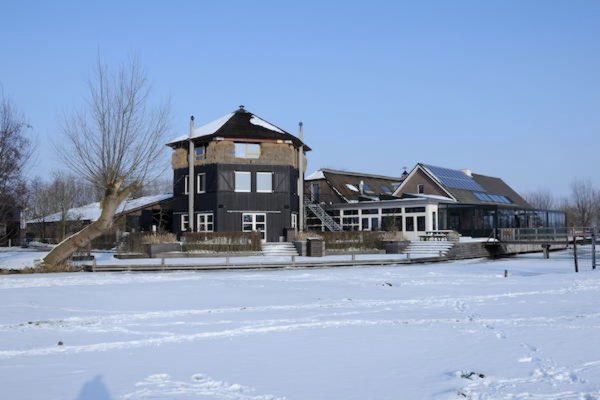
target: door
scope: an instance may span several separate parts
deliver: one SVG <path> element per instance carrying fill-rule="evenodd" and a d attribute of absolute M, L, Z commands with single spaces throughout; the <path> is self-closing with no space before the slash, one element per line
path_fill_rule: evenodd
<path fill-rule="evenodd" d="M 242 213 L 242 231 L 247 232 L 258 231 L 261 236 L 261 241 L 266 242 L 267 222 L 266 213 Z"/>

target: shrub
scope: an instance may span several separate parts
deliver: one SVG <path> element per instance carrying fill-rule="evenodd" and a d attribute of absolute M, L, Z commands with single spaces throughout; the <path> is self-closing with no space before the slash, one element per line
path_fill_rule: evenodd
<path fill-rule="evenodd" d="M 135 233 L 130 233 L 122 238 L 118 248 L 118 253 L 144 253 L 145 251 L 144 245 L 147 244 L 176 243 L 177 241 L 175 235 L 171 233 L 158 233 L 139 232 Z"/>
<path fill-rule="evenodd" d="M 385 238 L 386 233 L 377 231 L 341 231 L 337 232 L 307 232 L 306 236 L 309 238 L 316 237 L 322 238 L 325 242 L 326 249 L 333 250 L 364 250 L 383 249 L 384 247 L 383 241 Z"/>
<path fill-rule="evenodd" d="M 259 232 L 191 232 L 182 234 L 183 250 L 187 252 L 249 252 L 261 250 L 261 238 Z"/>

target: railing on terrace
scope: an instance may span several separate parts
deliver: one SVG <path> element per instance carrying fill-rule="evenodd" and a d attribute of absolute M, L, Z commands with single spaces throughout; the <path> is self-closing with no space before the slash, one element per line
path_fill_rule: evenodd
<path fill-rule="evenodd" d="M 566 242 L 569 238 L 570 228 L 497 228 L 494 233 L 495 239 L 504 242 Z"/>

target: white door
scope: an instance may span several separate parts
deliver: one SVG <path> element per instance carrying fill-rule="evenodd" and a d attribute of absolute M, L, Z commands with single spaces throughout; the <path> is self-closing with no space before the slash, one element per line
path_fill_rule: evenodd
<path fill-rule="evenodd" d="M 247 232 L 257 231 L 260 233 L 262 242 L 266 241 L 266 225 L 267 227 L 266 214 L 264 213 L 242 213 L 242 231 Z"/>

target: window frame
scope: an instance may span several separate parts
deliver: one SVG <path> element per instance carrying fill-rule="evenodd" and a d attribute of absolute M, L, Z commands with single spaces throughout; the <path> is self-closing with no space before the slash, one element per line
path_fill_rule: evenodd
<path fill-rule="evenodd" d="M 187 232 L 189 228 L 189 214 L 181 214 L 180 219 L 180 231 L 183 232 Z"/>
<path fill-rule="evenodd" d="M 196 192 L 197 194 L 201 194 L 206 193 L 206 173 L 199 173 L 197 174 L 196 175 Z"/>
<path fill-rule="evenodd" d="M 196 213 L 196 232 L 214 232 L 214 213 L 210 212 L 206 212 L 202 213 Z M 208 219 L 210 216 L 210 222 Z M 202 226 L 205 229 L 201 229 Z"/>
<path fill-rule="evenodd" d="M 201 145 L 194 148 L 194 157 L 195 161 L 202 161 L 206 160 L 206 147 L 205 145 Z M 198 151 L 199 149 L 202 150 L 201 156 L 199 159 L 198 155 Z"/>
<path fill-rule="evenodd" d="M 248 193 L 252 192 L 252 173 L 248 171 L 234 171 L 234 192 Z M 248 176 L 249 180 L 248 181 L 248 190 L 242 189 L 238 189 L 238 175 L 242 175 L 243 174 L 244 176 Z"/>
<path fill-rule="evenodd" d="M 260 143 L 236 142 L 234 142 L 234 154 L 235 158 L 244 159 L 259 159 L 261 156 L 261 147 Z M 252 148 L 257 148 L 259 152 L 251 151 Z"/>
<path fill-rule="evenodd" d="M 420 194 L 424 194 L 425 190 L 425 185 L 421 183 L 417 184 L 417 193 Z"/>
<path fill-rule="evenodd" d="M 189 174 L 185 174 L 187 175 L 184 175 L 184 193 L 185 195 L 189 194 Z"/>
<path fill-rule="evenodd" d="M 256 172 L 256 192 L 259 193 L 273 193 L 273 176 L 274 176 L 273 172 Z M 264 175 L 269 175 L 270 177 L 270 189 L 268 190 L 263 190 L 259 188 L 259 184 L 260 180 L 259 179 L 259 175 L 266 176 Z"/>

